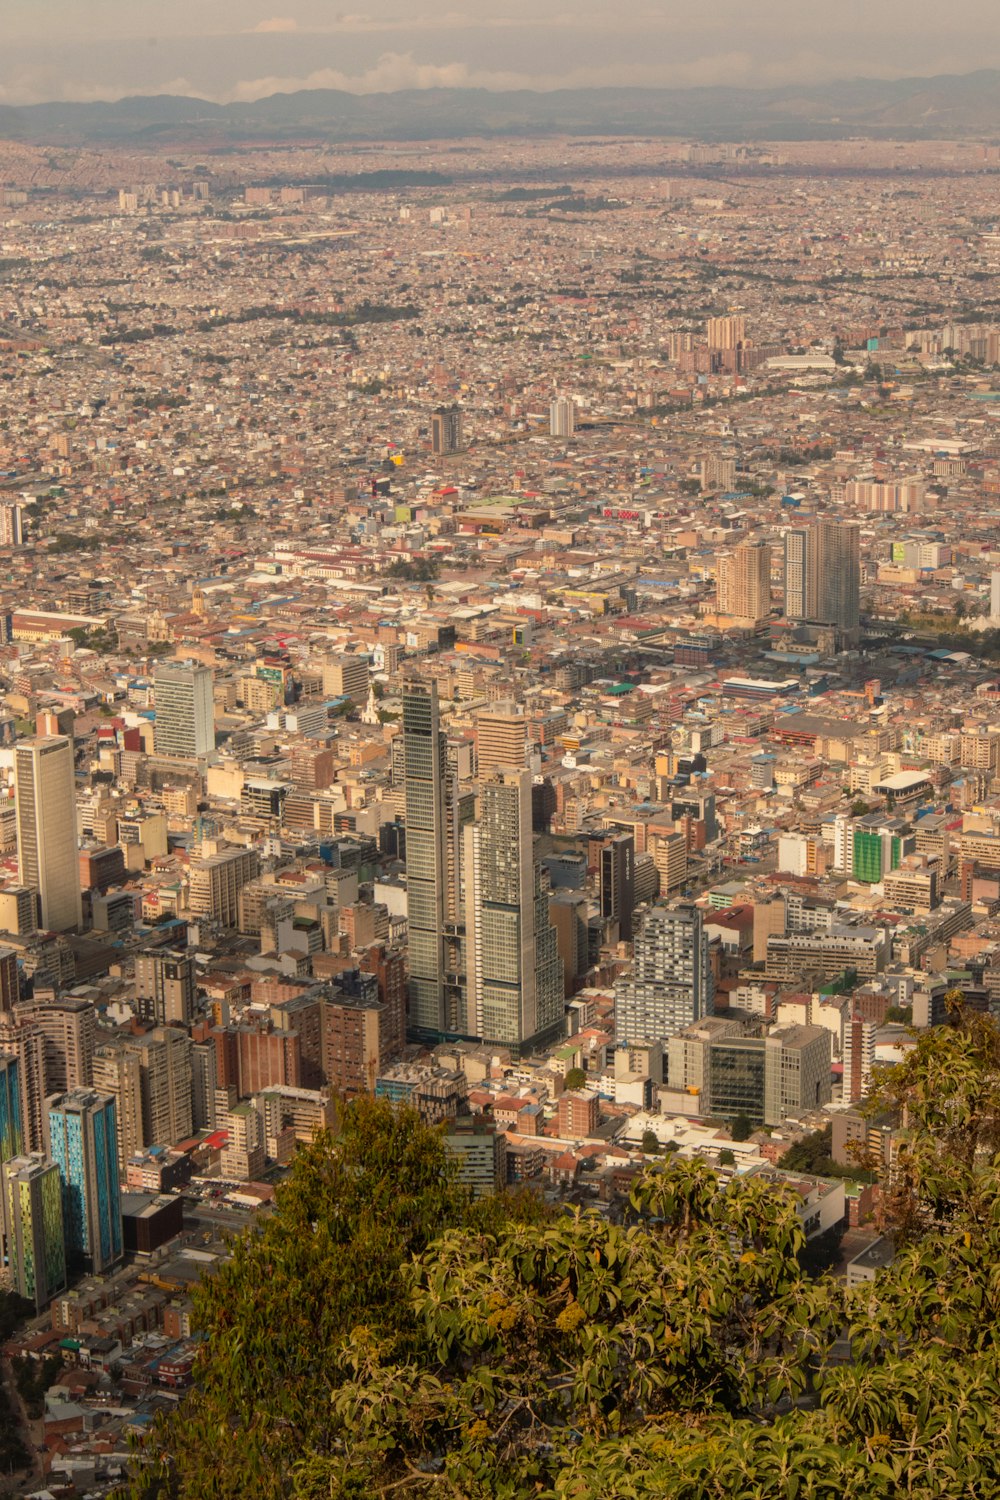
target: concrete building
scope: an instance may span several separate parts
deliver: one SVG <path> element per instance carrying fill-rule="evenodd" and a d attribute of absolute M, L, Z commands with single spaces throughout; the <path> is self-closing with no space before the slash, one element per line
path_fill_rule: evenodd
<path fill-rule="evenodd" d="M 714 984 L 708 960 L 708 944 L 700 911 L 693 907 L 669 908 L 658 904 L 648 910 L 636 935 L 631 973 L 615 984 L 616 1038 L 618 1046 L 631 1046 L 657 1041 L 666 1045 L 671 1037 L 713 1012 Z"/>
<path fill-rule="evenodd" d="M 74 756 L 72 742 L 65 737 L 50 736 L 18 742 L 14 754 L 17 813 L 17 843 L 20 882 L 37 892 L 41 927 L 55 932 L 80 927 L 82 920 L 82 904 L 79 877 L 79 856 L 76 826 Z"/>
<path fill-rule="evenodd" d="M 160 1025 L 178 1023 L 186 1026 L 193 1018 L 196 995 L 194 955 L 161 949 L 155 949 L 137 955 L 135 961 L 135 985 L 141 1019 Z"/>
<path fill-rule="evenodd" d="M 752 624 L 767 618 L 770 613 L 771 603 L 770 591 L 771 549 L 768 543 L 747 541 L 738 546 L 733 552 L 719 558 L 717 580 L 717 608 L 719 613 Z"/>
<path fill-rule="evenodd" d="M 475 717 L 477 774 L 480 780 L 488 779 L 500 768 L 520 769 L 525 766 L 527 754 L 527 721 L 522 707 L 514 702 L 506 701 L 497 703 L 476 713 Z"/>
<path fill-rule="evenodd" d="M 193 662 L 164 661 L 157 664 L 154 676 L 155 709 L 154 742 L 156 755 L 174 758 L 192 759 L 210 754 L 215 748 L 214 720 L 213 675 L 209 668 Z"/>
<path fill-rule="evenodd" d="M 209 917 L 228 927 L 237 927 L 239 920 L 239 892 L 243 885 L 256 878 L 260 871 L 260 857 L 256 850 L 234 848 L 220 851 L 192 862 L 189 873 L 188 908 L 193 915 Z"/>

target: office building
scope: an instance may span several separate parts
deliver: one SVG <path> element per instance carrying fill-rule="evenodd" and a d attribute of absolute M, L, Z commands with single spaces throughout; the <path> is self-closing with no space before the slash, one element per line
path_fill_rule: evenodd
<path fill-rule="evenodd" d="M 82 913 L 76 821 L 74 756 L 72 741 L 62 736 L 47 736 L 18 742 L 14 749 L 17 810 L 17 844 L 20 883 L 37 891 L 40 923 L 45 930 L 62 931 L 81 926 Z"/>
<path fill-rule="evenodd" d="M 463 419 L 461 410 L 457 405 L 446 408 L 440 408 L 432 414 L 431 435 L 432 454 L 444 456 L 460 452 L 463 446 Z"/>
<path fill-rule="evenodd" d="M 531 809 L 532 775 L 527 769 L 503 769 L 479 787 L 479 817 L 464 833 L 465 928 L 468 977 L 467 1034 L 517 1050 L 527 1050 L 557 1036 L 563 1024 L 564 975 L 555 930 L 548 915 L 548 891 L 543 885 L 541 867 L 534 857 Z"/>
<path fill-rule="evenodd" d="M 564 438 L 572 438 L 575 431 L 576 406 L 573 400 L 565 397 L 558 397 L 550 404 L 550 436 Z"/>
<path fill-rule="evenodd" d="M 403 692 L 403 775 L 406 828 L 406 865 L 409 965 L 409 1027 L 416 1035 L 428 1038 L 462 1034 L 465 1024 L 465 977 L 459 902 L 459 829 L 463 815 L 454 773 L 449 769 L 446 740 L 440 726 L 436 683 L 410 682 Z"/>
<path fill-rule="evenodd" d="M 36 891 L 27 885 L 13 884 L 0 890 L 0 931 L 16 936 L 25 936 L 34 933 L 38 927 L 38 905 Z"/>
<path fill-rule="evenodd" d="M 600 849 L 599 894 L 601 915 L 605 922 L 617 922 L 619 941 L 631 941 L 633 934 L 635 850 L 633 834 L 619 834 Z"/>
<path fill-rule="evenodd" d="M 193 662 L 168 661 L 157 664 L 154 676 L 155 711 L 154 738 L 155 753 L 161 756 L 190 759 L 210 754 L 215 747 L 213 687 L 212 669 Z"/>
<path fill-rule="evenodd" d="M 258 877 L 260 870 L 260 857 L 256 849 L 228 848 L 192 861 L 189 871 L 188 908 L 192 915 L 208 917 L 227 927 L 237 927 L 239 920 L 239 894 L 242 887 Z"/>
<path fill-rule="evenodd" d="M 322 664 L 322 684 L 324 694 L 329 697 L 346 697 L 359 706 L 365 703 L 369 690 L 369 662 L 366 656 L 351 654 L 342 654 Z"/>
<path fill-rule="evenodd" d="M 671 1037 L 713 1012 L 714 983 L 709 965 L 708 944 L 700 911 L 693 907 L 669 908 L 659 904 L 649 909 L 634 940 L 634 954 L 631 974 L 616 983 L 616 1039 L 619 1046 L 643 1045 L 654 1041 L 665 1045 Z"/>
<path fill-rule="evenodd" d="M 751 624 L 767 619 L 771 608 L 770 587 L 771 549 L 769 544 L 762 542 L 743 542 L 731 553 L 720 557 L 718 565 L 717 590 L 717 608 L 719 613 Z"/>
<path fill-rule="evenodd" d="M 522 707 L 514 702 L 502 701 L 478 712 L 475 717 L 477 761 L 477 773 L 480 780 L 487 780 L 501 767 L 519 769 L 525 766 L 527 757 L 527 721 Z"/>
<path fill-rule="evenodd" d="M 59 1166 L 41 1153 L 14 1156 L 2 1164 L 3 1202 L 8 1266 L 13 1287 L 19 1295 L 34 1304 L 36 1312 L 42 1311 L 67 1286 L 67 1275 L 63 1212 L 63 1187 Z"/>
<path fill-rule="evenodd" d="M 178 1023 L 188 1025 L 194 1016 L 196 992 L 195 963 L 193 955 L 160 949 L 138 954 L 135 960 L 135 988 L 141 1018 L 158 1025 Z"/>
<path fill-rule="evenodd" d="M 145 1145 L 172 1145 L 190 1138 L 193 1132 L 193 1098 L 192 1041 L 187 1032 L 177 1027 L 163 1026 L 142 1034 L 123 1039 L 121 1045 L 139 1058 L 143 1136 Z"/>
<path fill-rule="evenodd" d="M 118 1168 L 116 1109 L 113 1097 L 86 1089 L 77 1089 L 48 1098 L 47 1113 L 51 1158 L 59 1166 L 63 1187 L 63 1213 L 67 1263 L 70 1271 L 81 1269 L 89 1274 L 101 1274 L 121 1259 L 123 1251 L 122 1221 Z"/>
<path fill-rule="evenodd" d="M 559 890 L 550 894 L 548 904 L 549 918 L 556 931 L 557 949 L 563 968 L 564 998 L 574 995 L 589 967 L 588 903 L 585 895 L 571 890 Z"/>
<path fill-rule="evenodd" d="M 670 1039 L 668 1051 L 668 1073 L 670 1088 L 690 1093 L 699 1116 L 731 1121 L 742 1115 L 754 1125 L 779 1125 L 784 1119 L 829 1103 L 832 1096 L 831 1059 L 831 1033 L 823 1026 L 793 1024 L 774 1028 L 765 1036 L 742 1032 L 739 1022 L 716 1016 Z"/>

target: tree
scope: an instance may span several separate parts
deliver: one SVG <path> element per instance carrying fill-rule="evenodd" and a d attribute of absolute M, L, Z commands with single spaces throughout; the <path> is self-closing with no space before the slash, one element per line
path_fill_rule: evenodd
<path fill-rule="evenodd" d="M 658 1155 L 661 1149 L 659 1139 L 655 1132 L 651 1129 L 647 1129 L 642 1133 L 641 1144 L 641 1148 L 644 1154 L 651 1155 Z"/>
<path fill-rule="evenodd" d="M 583 1069 L 579 1067 L 573 1067 L 566 1073 L 564 1081 L 566 1090 L 573 1090 L 583 1088 L 586 1084 L 586 1075 Z"/>
<path fill-rule="evenodd" d="M 470 1205 L 449 1173 L 440 1139 L 413 1118 L 369 1101 L 348 1107 L 339 1136 L 303 1151 L 268 1223 L 239 1242 L 232 1262 L 196 1294 L 198 1315 L 208 1337 L 195 1388 L 141 1449 L 125 1494 L 212 1500 L 248 1495 L 305 1500 L 529 1500 L 899 1500 L 977 1500 L 1000 1495 L 1000 1113 L 1000 1032 L 989 1018 L 956 1013 L 951 1026 L 923 1034 L 883 1084 L 879 1107 L 907 1113 L 894 1165 L 915 1210 L 887 1195 L 899 1244 L 894 1264 L 855 1290 L 803 1268 L 804 1237 L 798 1195 L 761 1177 L 737 1177 L 724 1188 L 707 1165 L 670 1158 L 646 1169 L 634 1184 L 620 1222 L 579 1209 L 549 1218 L 513 1202 Z"/>
<path fill-rule="evenodd" d="M 747 1141 L 753 1132 L 753 1125 L 750 1119 L 744 1114 L 740 1114 L 731 1122 L 730 1133 L 733 1142 L 742 1142 Z"/>
<path fill-rule="evenodd" d="M 730 1148 L 724 1148 L 719 1153 L 719 1162 L 720 1166 L 730 1166 L 735 1165 L 736 1159 L 735 1154 Z"/>
<path fill-rule="evenodd" d="M 448 1228 L 461 1224 L 481 1234 L 502 1211 L 497 1204 L 470 1205 L 468 1192 L 457 1185 L 439 1134 L 423 1125 L 414 1112 L 396 1111 L 384 1101 L 361 1099 L 344 1108 L 336 1140 L 324 1135 L 300 1152 L 288 1181 L 278 1190 L 278 1211 L 257 1231 L 237 1239 L 231 1260 L 195 1291 L 195 1317 L 208 1339 L 198 1365 L 198 1400 L 157 1425 L 148 1453 L 152 1461 L 138 1466 L 129 1495 L 194 1497 L 211 1494 L 214 1500 L 275 1500 L 288 1494 L 288 1477 L 304 1453 L 325 1451 L 331 1399 L 352 1372 L 351 1353 L 359 1339 L 405 1359 L 415 1343 L 415 1313 L 407 1295 L 409 1262 Z"/>

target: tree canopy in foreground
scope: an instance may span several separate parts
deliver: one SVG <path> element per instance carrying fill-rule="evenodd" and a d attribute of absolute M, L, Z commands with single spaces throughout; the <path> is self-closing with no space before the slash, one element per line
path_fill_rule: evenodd
<path fill-rule="evenodd" d="M 974 1016 L 924 1035 L 886 1083 L 880 1105 L 906 1110 L 907 1129 L 889 1189 L 900 1235 L 895 1263 L 875 1281 L 851 1292 L 830 1278 L 811 1279 L 800 1267 L 803 1238 L 794 1195 L 752 1179 L 735 1179 L 723 1192 L 708 1167 L 669 1158 L 640 1177 L 621 1224 L 593 1212 L 549 1215 L 524 1198 L 471 1205 L 453 1179 L 439 1134 L 382 1103 L 363 1099 L 346 1109 L 339 1133 L 302 1151 L 272 1218 L 238 1243 L 232 1262 L 199 1290 L 196 1311 L 207 1338 L 195 1388 L 138 1451 L 125 1496 L 188 1500 L 339 1500 L 387 1496 L 457 1500 L 848 1500 L 988 1500 L 1000 1492 L 1000 1035 L 991 1022 Z"/>

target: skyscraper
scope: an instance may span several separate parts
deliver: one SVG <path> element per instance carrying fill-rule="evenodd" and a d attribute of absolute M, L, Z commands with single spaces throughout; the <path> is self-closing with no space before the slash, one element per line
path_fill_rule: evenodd
<path fill-rule="evenodd" d="M 566 397 L 558 397 L 550 404 L 550 435 L 555 437 L 568 438 L 574 436 L 575 428 L 576 405 L 572 400 Z"/>
<path fill-rule="evenodd" d="M 526 765 L 527 745 L 527 723 L 523 708 L 513 701 L 502 701 L 478 712 L 475 717 L 478 777 L 482 780 L 489 778 L 500 767 L 519 769 Z"/>
<path fill-rule="evenodd" d="M 815 603 L 812 618 L 820 622 L 833 625 L 848 638 L 856 638 L 859 626 L 860 534 L 857 525 L 829 520 L 819 520 L 814 527 L 815 548 L 814 579 Z"/>
<path fill-rule="evenodd" d="M 649 909 L 636 936 L 631 974 L 616 984 L 616 1039 L 619 1046 L 642 1045 L 655 1042 L 665 1044 L 670 1038 L 713 1011 L 714 985 L 709 965 L 708 944 L 700 911 L 694 907 L 669 908 L 658 904 Z"/>
<path fill-rule="evenodd" d="M 4 1216 L 7 1228 L 7 1259 L 14 1286 L 19 1295 L 34 1303 L 36 1311 L 41 1311 L 67 1285 L 62 1183 L 59 1167 L 41 1152 L 28 1155 L 19 1155 L 3 1163 L 2 1178 Z"/>
<path fill-rule="evenodd" d="M 742 542 L 731 554 L 719 558 L 717 581 L 717 606 L 719 613 L 751 622 L 767 619 L 771 608 L 770 591 L 771 550 L 767 542 Z"/>
<path fill-rule="evenodd" d="M 195 758 L 209 754 L 215 748 L 213 686 L 213 674 L 209 668 L 193 662 L 168 661 L 157 664 L 154 676 L 155 709 L 154 744 L 157 755 L 181 758 Z"/>
<path fill-rule="evenodd" d="M 97 1091 L 111 1096 L 115 1099 L 119 1173 L 123 1178 L 129 1158 L 142 1149 L 146 1142 L 143 1126 L 142 1087 L 142 1073 L 139 1054 L 136 1049 L 128 1045 L 129 1038 L 122 1038 L 97 1047 L 94 1054 L 93 1069 L 93 1083 Z"/>
<path fill-rule="evenodd" d="M 82 912 L 76 820 L 74 755 L 71 740 L 61 736 L 48 736 L 22 741 L 15 746 L 15 771 L 19 876 L 22 883 L 38 891 L 41 926 L 58 932 L 81 926 Z"/>
<path fill-rule="evenodd" d="M 432 414 L 432 452 L 436 455 L 449 455 L 460 451 L 463 444 L 463 422 L 461 409 L 456 405 L 446 408 L 440 408 Z"/>
<path fill-rule="evenodd" d="M 810 547 L 810 530 L 806 527 L 797 527 L 786 531 L 784 538 L 784 615 L 787 620 L 803 621 L 809 618 L 811 605 L 808 582 L 808 559 Z"/>
<path fill-rule="evenodd" d="M 617 920 L 619 927 L 619 941 L 630 941 L 633 934 L 635 844 L 634 835 L 622 833 L 613 838 L 600 849 L 600 898 L 601 916 L 606 920 Z"/>
<path fill-rule="evenodd" d="M 785 557 L 784 612 L 787 619 L 831 625 L 850 641 L 855 640 L 859 629 L 860 533 L 855 524 L 823 519 L 807 527 L 793 528 L 785 533 L 784 545 Z"/>
<path fill-rule="evenodd" d="M 80 1267 L 90 1274 L 100 1274 L 119 1260 L 124 1252 L 118 1169 L 116 1106 L 113 1097 L 85 1088 L 51 1096 L 47 1102 L 50 1155 L 59 1168 L 63 1185 L 63 1212 L 67 1262 L 70 1268 Z"/>
<path fill-rule="evenodd" d="M 540 864 L 534 858 L 531 809 L 532 777 L 528 769 L 499 769 L 492 779 L 480 785 L 478 818 L 464 833 L 468 1010 L 467 1031 L 483 1040 L 525 1051 L 557 1035 L 563 1020 L 564 975 L 556 931 L 548 915 L 548 892 L 543 888 Z"/>
<path fill-rule="evenodd" d="M 419 1034 L 440 1035 L 457 1030 L 459 1017 L 447 1014 L 444 928 L 446 909 L 447 858 L 446 841 L 446 743 L 440 728 L 436 683 L 424 684 L 408 683 L 403 693 L 403 769 L 406 827 L 406 864 L 409 961 L 410 1027 Z"/>

